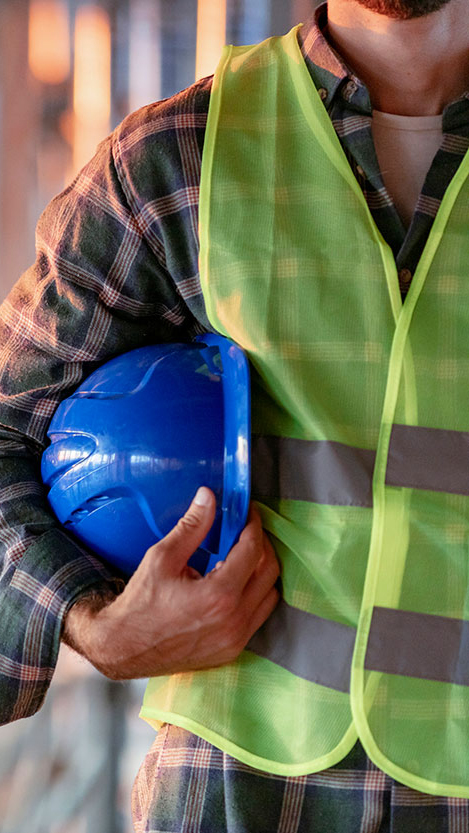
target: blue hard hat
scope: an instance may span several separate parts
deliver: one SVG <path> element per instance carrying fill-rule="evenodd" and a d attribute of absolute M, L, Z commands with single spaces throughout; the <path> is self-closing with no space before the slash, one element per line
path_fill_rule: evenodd
<path fill-rule="evenodd" d="M 42 474 L 51 507 L 64 527 L 97 554 L 129 575 L 134 571 L 148 548 L 167 534 L 187 509 L 198 487 L 204 485 L 213 490 L 217 500 L 216 518 L 210 533 L 189 563 L 203 573 L 210 571 L 217 561 L 225 558 L 246 523 L 250 491 L 250 403 L 248 362 L 242 349 L 222 335 L 205 334 L 191 343 L 153 345 L 132 350 L 105 363 L 87 378 L 73 394 L 59 405 L 47 430 L 50 443 L 42 456 Z"/>

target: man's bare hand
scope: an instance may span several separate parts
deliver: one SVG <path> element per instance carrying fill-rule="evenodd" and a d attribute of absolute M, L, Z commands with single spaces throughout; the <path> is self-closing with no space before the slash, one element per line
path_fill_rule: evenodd
<path fill-rule="evenodd" d="M 219 567 L 204 577 L 188 566 L 188 560 L 205 538 L 212 525 L 215 515 L 215 498 L 212 492 L 204 487 L 199 492 L 186 514 L 166 537 L 149 549 L 122 593 L 110 604 L 96 611 L 83 604 L 73 605 L 66 619 L 66 641 L 73 645 L 102 673 L 114 680 L 147 677 L 218 666 L 234 660 L 241 652 L 252 636 L 269 616 L 278 602 L 279 594 L 274 585 L 279 575 L 279 566 L 272 547 L 262 527 L 258 512 L 251 506 L 248 522 L 237 543 Z"/>

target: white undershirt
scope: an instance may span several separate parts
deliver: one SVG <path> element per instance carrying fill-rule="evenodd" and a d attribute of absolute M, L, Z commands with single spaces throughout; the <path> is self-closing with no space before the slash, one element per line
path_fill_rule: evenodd
<path fill-rule="evenodd" d="M 410 117 L 390 114 L 374 110 L 372 116 L 372 133 L 382 177 L 387 188 L 406 227 L 410 225 L 411 219 L 427 173 L 442 141 L 442 115 L 419 117 Z"/>

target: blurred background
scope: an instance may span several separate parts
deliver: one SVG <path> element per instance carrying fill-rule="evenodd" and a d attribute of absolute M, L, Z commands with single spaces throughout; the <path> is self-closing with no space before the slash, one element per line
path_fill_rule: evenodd
<path fill-rule="evenodd" d="M 130 112 L 145 104 L 171 95 L 215 70 L 223 43 L 254 43 L 273 34 L 282 34 L 311 13 L 316 0 L 104 0 L 95 3 L 65 0 L 0 0 L 0 263 L 0 301 L 34 258 L 34 228 L 40 212 L 50 199 L 66 185 L 93 154 L 98 142 Z"/>
<path fill-rule="evenodd" d="M 252 43 L 285 32 L 311 14 L 317 0 L 104 0 L 95 3 L 65 0 L 0 0 L 0 302 L 34 258 L 34 228 L 40 212 L 53 196 L 61 191 L 90 157 L 98 144 L 129 112 L 152 101 L 169 96 L 214 71 L 223 43 Z M 112 683 L 63 646 L 57 671 L 46 704 L 35 717 L 0 728 L 0 833 L 133 833 L 130 817 L 130 791 L 135 774 L 154 737 L 154 731 L 137 717 L 146 681 Z"/>

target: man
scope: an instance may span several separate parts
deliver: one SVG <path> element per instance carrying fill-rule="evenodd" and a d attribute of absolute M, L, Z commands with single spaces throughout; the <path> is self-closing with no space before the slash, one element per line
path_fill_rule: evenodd
<path fill-rule="evenodd" d="M 134 113 L 100 147 L 95 158 L 45 212 L 38 227 L 38 260 L 3 304 L 1 437 L 5 563 L 2 581 L 3 721 L 29 715 L 40 706 L 54 667 L 60 635 L 112 679 L 151 676 L 142 715 L 161 729 L 136 781 L 133 800 L 135 830 L 226 831 L 439 831 L 469 830 L 465 696 L 468 688 L 464 656 L 465 485 L 442 462 L 452 442 L 455 471 L 465 435 L 464 380 L 464 255 L 460 240 L 466 225 L 462 159 L 469 143 L 469 29 L 461 0 L 329 0 L 303 28 L 275 44 L 226 54 L 214 84 L 208 78 L 172 99 Z M 149 552 L 126 588 L 55 526 L 38 485 L 37 460 L 53 408 L 98 361 L 146 342 L 188 339 L 207 328 L 226 332 L 248 350 L 253 369 L 254 493 L 281 564 L 283 599 L 276 594 L 277 562 L 254 507 L 244 535 L 218 571 L 200 580 L 184 566 L 213 522 L 213 495 L 203 488 L 180 525 Z M 427 441 L 443 451 L 430 472 L 412 456 L 412 448 Z M 358 628 L 349 697 L 351 654 Z M 369 490 L 374 469 L 374 510 Z"/>

